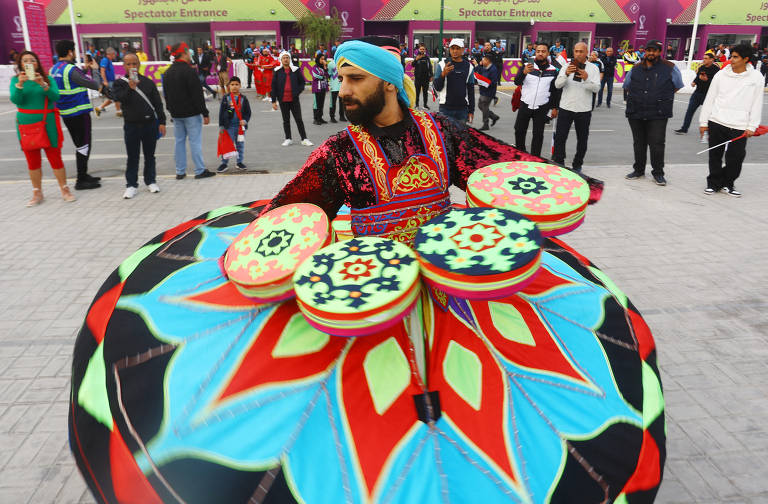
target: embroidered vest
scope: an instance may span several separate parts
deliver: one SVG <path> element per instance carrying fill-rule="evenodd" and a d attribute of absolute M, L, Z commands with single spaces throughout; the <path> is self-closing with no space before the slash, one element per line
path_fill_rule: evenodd
<path fill-rule="evenodd" d="M 367 208 L 351 210 L 351 224 L 354 235 L 381 236 L 411 245 L 419 226 L 437 216 L 448 211 L 450 207 L 450 197 L 448 191 L 450 180 L 447 154 L 442 136 L 433 117 L 429 114 L 421 111 L 409 110 L 412 119 L 417 126 L 425 149 L 425 154 L 414 154 L 399 165 L 391 165 L 379 142 L 361 126 L 351 125 L 347 129 L 375 187 L 376 204 Z"/>

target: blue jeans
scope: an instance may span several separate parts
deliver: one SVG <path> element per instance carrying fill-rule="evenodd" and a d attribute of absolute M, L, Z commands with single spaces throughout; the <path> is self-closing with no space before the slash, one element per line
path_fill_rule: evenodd
<path fill-rule="evenodd" d="M 195 174 L 197 175 L 203 172 L 205 168 L 202 151 L 202 137 L 203 117 L 200 113 L 199 115 L 182 118 L 174 118 L 175 152 L 176 174 L 179 175 L 185 174 L 187 165 L 186 144 L 187 137 L 189 138 L 190 148 L 193 162 L 195 166 Z"/>
<path fill-rule="evenodd" d="M 236 124 L 226 129 L 227 132 L 231 138 L 236 147 L 237 153 L 237 163 L 244 163 L 244 142 L 238 142 L 237 140 L 239 125 Z M 229 160 L 229 159 L 221 158 L 222 164 L 227 165 Z"/>
<path fill-rule="evenodd" d="M 124 123 L 124 139 L 126 147 L 127 159 L 126 171 L 125 175 L 126 179 L 126 187 L 138 187 L 138 171 L 140 155 L 140 150 L 143 149 L 144 157 L 144 166 L 143 179 L 145 184 L 148 185 L 156 182 L 156 172 L 155 151 L 158 138 L 158 124 L 154 121 L 149 121 L 144 123 Z"/>
<path fill-rule="evenodd" d="M 697 108 L 703 104 L 705 98 L 705 94 L 703 93 L 694 92 L 690 97 L 688 106 L 681 129 L 682 131 L 687 132 L 689 128 L 693 118 L 693 116 Z"/>
<path fill-rule="evenodd" d="M 465 108 L 461 109 L 451 109 L 447 108 L 443 105 L 439 105 L 439 112 L 453 120 L 462 124 L 466 123 L 468 119 L 468 109 Z"/>
<path fill-rule="evenodd" d="M 600 84 L 600 89 L 597 96 L 597 101 L 598 105 L 601 105 L 603 101 L 603 89 L 605 85 L 607 87 L 607 91 L 606 104 L 610 107 L 613 91 L 614 77 L 614 73 L 606 72 Z"/>

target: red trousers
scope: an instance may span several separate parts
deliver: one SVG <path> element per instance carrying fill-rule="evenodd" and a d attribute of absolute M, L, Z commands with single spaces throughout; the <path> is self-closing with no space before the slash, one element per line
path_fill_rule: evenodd
<path fill-rule="evenodd" d="M 62 169 L 64 166 L 61 156 L 61 148 L 52 147 L 44 148 L 48 161 L 53 169 Z M 41 149 L 35 150 L 27 150 L 23 151 L 27 160 L 29 170 L 37 170 L 41 169 L 42 162 L 41 153 Z"/>

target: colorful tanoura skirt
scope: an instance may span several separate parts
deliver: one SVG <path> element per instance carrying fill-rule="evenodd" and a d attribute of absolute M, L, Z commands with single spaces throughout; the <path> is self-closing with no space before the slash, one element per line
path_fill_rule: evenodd
<path fill-rule="evenodd" d="M 220 259 L 234 239 L 259 213 L 263 201 L 213 211 L 155 237 L 117 268 L 97 294 L 74 347 L 69 442 L 80 469 L 97 501 L 136 503 L 171 502 L 441 503 L 652 502 L 660 483 L 665 455 L 664 405 L 653 339 L 638 311 L 612 281 L 586 258 L 556 239 L 545 239 L 539 274 L 519 293 L 491 301 L 467 301 L 447 296 L 439 300 L 425 288 L 412 312 L 396 325 L 369 336 L 347 338 L 327 335 L 308 324 L 294 300 L 261 305 L 243 296 L 224 275 Z"/>

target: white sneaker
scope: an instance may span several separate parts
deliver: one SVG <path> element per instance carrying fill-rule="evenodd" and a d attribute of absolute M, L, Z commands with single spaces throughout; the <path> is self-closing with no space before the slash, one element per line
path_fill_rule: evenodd
<path fill-rule="evenodd" d="M 286 139 L 281 145 L 285 147 L 285 146 L 289 146 L 293 144 L 292 139 Z"/>
<path fill-rule="evenodd" d="M 156 193 L 160 192 L 160 188 L 159 187 L 156 183 L 153 183 L 148 185 L 148 189 L 150 193 Z"/>
<path fill-rule="evenodd" d="M 135 187 L 127 187 L 124 193 L 123 198 L 126 199 L 130 199 L 134 198 L 137 194 L 139 190 Z"/>
<path fill-rule="evenodd" d="M 271 97 L 267 96 L 265 96 L 262 101 L 267 102 L 267 101 L 271 101 Z"/>
<path fill-rule="evenodd" d="M 314 145 L 310 140 L 305 138 L 301 141 L 301 145 L 306 146 L 312 146 Z"/>

